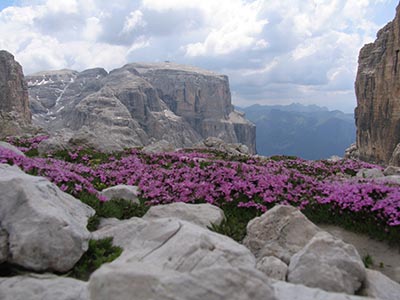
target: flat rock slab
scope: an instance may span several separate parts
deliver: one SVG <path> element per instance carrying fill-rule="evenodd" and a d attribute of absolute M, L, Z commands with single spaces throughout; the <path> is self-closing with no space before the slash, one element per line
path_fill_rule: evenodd
<path fill-rule="evenodd" d="M 312 238 L 305 247 L 291 258 L 287 277 L 289 282 L 301 284 L 311 287 L 320 288 L 326 291 L 353 294 L 361 287 L 366 275 L 363 263 L 357 251 L 353 245 L 347 244 L 340 240 L 325 232 L 320 232 Z"/>
<path fill-rule="evenodd" d="M 87 249 L 90 232 L 86 229 L 88 218 L 94 214 L 94 210 L 68 194 L 64 193 L 60 189 L 45 178 L 28 175 L 15 166 L 0 164 L 0 211 L 1 229 L 6 233 L 8 252 L 7 262 L 14 264 L 36 271 L 44 271 L 48 270 L 61 272 L 65 272 L 73 267 Z M 4 245 L 0 245 L 0 250 L 4 254 Z"/>
<path fill-rule="evenodd" d="M 23 152 L 21 151 L 16 147 L 8 143 L 1 141 L 0 142 L 0 148 L 6 149 L 11 151 L 18 155 L 25 156 Z"/>
<path fill-rule="evenodd" d="M 105 222 L 99 230 L 93 233 L 94 238 L 114 237 L 113 243 L 124 248 L 122 255 L 110 264 L 104 265 L 93 274 L 90 279 L 90 294 L 92 300 L 113 299 L 117 300 L 134 299 L 148 299 L 207 300 L 235 299 L 239 300 L 256 299 L 275 299 L 273 291 L 270 286 L 268 277 L 255 268 L 255 256 L 245 247 L 229 238 L 189 222 L 172 218 L 148 219 L 133 218 L 128 220 Z"/>
<path fill-rule="evenodd" d="M 46 275 L 31 274 L 23 276 L 18 276 L 7 278 L 0 278 L 0 299 L 5 300 L 83 300 L 89 300 L 89 297 L 87 287 L 87 283 L 85 282 L 70 278 L 60 277 L 52 275 Z"/>
<path fill-rule="evenodd" d="M 149 219 L 171 217 L 191 222 L 200 226 L 207 228 L 213 224 L 220 225 L 225 218 L 223 210 L 218 207 L 214 206 L 210 204 L 198 204 L 176 203 L 171 203 L 171 204 L 152 206 L 148 211 L 143 217 L 145 219 Z"/>

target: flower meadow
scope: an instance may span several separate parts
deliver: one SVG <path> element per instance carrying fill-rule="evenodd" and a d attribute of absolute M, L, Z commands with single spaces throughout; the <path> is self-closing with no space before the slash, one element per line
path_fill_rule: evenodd
<path fill-rule="evenodd" d="M 135 185 L 139 187 L 141 201 L 147 206 L 174 202 L 201 203 L 207 202 L 222 207 L 228 217 L 237 216 L 233 220 L 246 216 L 246 221 L 266 211 L 277 204 L 287 204 L 299 207 L 312 221 L 342 225 L 380 237 L 400 240 L 400 186 L 393 183 L 378 182 L 374 180 L 354 177 L 357 171 L 363 168 L 382 168 L 378 166 L 354 160 L 326 161 L 309 161 L 297 158 L 279 156 L 270 158 L 251 156 L 229 157 L 219 152 L 188 149 L 170 153 L 147 154 L 138 149 L 130 149 L 120 153 L 104 154 L 88 149 L 79 148 L 73 151 L 64 150 L 41 157 L 34 150 L 46 136 L 22 139 L 11 138 L 7 140 L 31 156 L 19 156 L 8 149 L 0 148 L 0 163 L 15 164 L 29 174 L 44 176 L 57 185 L 64 191 L 80 199 L 90 196 L 101 204 L 105 200 L 97 193 L 104 188 L 120 184 Z"/>

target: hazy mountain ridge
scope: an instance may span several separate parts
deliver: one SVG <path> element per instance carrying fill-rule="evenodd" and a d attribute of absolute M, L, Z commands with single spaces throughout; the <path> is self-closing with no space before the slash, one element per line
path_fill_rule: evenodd
<path fill-rule="evenodd" d="M 355 132 L 354 115 L 349 113 L 344 113 L 338 110 L 330 111 L 325 107 L 320 107 L 316 105 L 310 105 L 306 106 L 298 103 L 294 103 L 289 105 L 254 105 L 244 108 L 236 108 L 246 113 L 246 118 L 256 124 L 257 131 L 256 136 L 257 152 L 262 155 L 268 156 L 273 155 L 293 155 L 308 159 L 320 159 L 327 158 L 333 155 L 343 156 L 345 150 L 349 145 L 355 141 Z"/>

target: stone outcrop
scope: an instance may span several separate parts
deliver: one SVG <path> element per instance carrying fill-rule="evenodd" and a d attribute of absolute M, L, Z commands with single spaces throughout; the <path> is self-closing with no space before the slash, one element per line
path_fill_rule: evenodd
<path fill-rule="evenodd" d="M 228 143 L 241 143 L 247 145 L 251 153 L 255 153 L 255 126 L 245 119 L 243 115 L 233 110 L 227 77 L 193 67 L 167 63 L 157 64 L 129 64 L 108 73 L 100 68 L 79 72 L 68 70 L 41 72 L 27 77 L 34 122 L 53 133 L 65 129 L 72 131 L 72 139 L 81 140 L 87 145 L 110 152 L 128 147 L 145 146 L 157 141 L 163 140 L 176 148 L 189 147 L 210 136 L 218 137 Z M 70 137 L 66 142 L 73 145 Z"/>
<path fill-rule="evenodd" d="M 400 24 L 400 6 L 398 6 L 395 19 L 379 31 L 375 42 L 365 45 L 361 50 L 359 56 L 359 63 L 355 87 L 357 99 L 357 107 L 355 111 L 357 130 L 357 145 L 360 157 L 363 160 L 377 163 L 388 164 L 397 145 L 400 141 Z M 399 160 L 395 158 L 395 163 L 400 164 Z"/>
<path fill-rule="evenodd" d="M 8 52 L 0 49 L 0 138 L 10 135 L 19 135 L 28 130 L 31 123 L 31 112 L 29 108 L 28 88 L 24 79 L 24 75 L 21 65 L 15 61 L 14 56 Z"/>
<path fill-rule="evenodd" d="M 0 263 L 5 261 L 35 271 L 52 271 L 65 272 L 71 269 L 87 249 L 90 236 L 90 232 L 86 229 L 88 218 L 95 213 L 92 209 L 70 195 L 63 192 L 56 186 L 43 177 L 37 177 L 28 175 L 15 166 L 0 164 Z"/>

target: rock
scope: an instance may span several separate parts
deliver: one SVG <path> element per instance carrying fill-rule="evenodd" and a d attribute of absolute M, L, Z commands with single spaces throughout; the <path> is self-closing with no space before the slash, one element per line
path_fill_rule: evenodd
<path fill-rule="evenodd" d="M 400 144 L 396 144 L 398 145 L 396 146 L 389 161 L 389 165 L 400 166 Z"/>
<path fill-rule="evenodd" d="M 126 185 L 120 184 L 122 185 L 113 186 L 105 189 L 100 192 L 101 195 L 105 197 L 108 202 L 108 200 L 117 199 L 122 199 L 130 201 L 134 203 L 139 203 L 138 194 L 138 190 L 137 186 L 132 186 Z"/>
<path fill-rule="evenodd" d="M 218 207 L 214 206 L 210 204 L 198 204 L 176 203 L 171 203 L 171 204 L 152 206 L 143 217 L 145 219 L 163 218 L 170 217 L 179 219 L 194 223 L 205 228 L 212 226 L 212 224 L 220 225 L 225 218 L 223 210 Z"/>
<path fill-rule="evenodd" d="M 353 159 L 358 160 L 360 157 L 360 155 L 357 144 L 356 143 L 352 143 L 345 151 L 344 159 Z"/>
<path fill-rule="evenodd" d="M 113 299 L 114 300 L 132 300 L 155 299 L 166 300 L 170 299 L 183 300 L 219 300 L 223 299 L 242 300 L 276 300 L 273 290 L 266 281 L 267 279 L 259 273 L 251 269 L 237 269 L 228 267 L 224 268 L 209 268 L 183 273 L 169 269 L 165 269 L 149 264 L 138 262 L 124 262 L 120 261 L 117 263 L 112 263 L 103 266 L 92 275 L 89 283 L 90 299 L 103 300 Z"/>
<path fill-rule="evenodd" d="M 395 268 L 393 273 L 394 273 L 393 279 L 397 282 L 400 283 L 400 267 L 397 267 Z"/>
<path fill-rule="evenodd" d="M 291 258 L 287 277 L 289 282 L 302 284 L 311 287 L 320 288 L 326 291 L 353 294 L 360 288 L 365 278 L 365 269 L 362 261 L 357 251 L 354 246 L 347 244 L 325 232 L 319 232 L 311 239 L 305 247 Z"/>
<path fill-rule="evenodd" d="M 0 212 L 1 228 L 8 234 L 8 254 L 7 263 L 15 264 L 36 271 L 50 271 L 65 272 L 73 267 L 87 249 L 90 232 L 86 229 L 88 218 L 95 213 L 92 209 L 70 195 L 63 192 L 56 186 L 44 178 L 27 175 L 16 167 L 2 164 L 0 168 Z"/>
<path fill-rule="evenodd" d="M 20 64 L 16 62 L 13 55 L 6 51 L 0 49 L 0 138 L 13 135 L 20 135 L 33 130 L 30 126 L 31 122 L 31 113 L 29 107 L 28 88 L 24 79 L 24 75 Z"/>
<path fill-rule="evenodd" d="M 258 270 L 262 272 L 270 278 L 278 280 L 285 281 L 287 273 L 288 267 L 286 264 L 279 259 L 275 257 L 271 256 L 265 256 L 258 261 L 256 266 Z"/>
<path fill-rule="evenodd" d="M 384 300 L 389 300 L 400 299 L 400 284 L 395 282 L 378 271 L 367 269 L 366 272 L 366 277 L 361 294 L 369 297 Z"/>
<path fill-rule="evenodd" d="M 94 238 L 114 237 L 113 243 L 124 248 L 122 255 L 110 264 L 104 265 L 92 274 L 89 286 L 91 299 L 180 299 L 268 299 L 275 299 L 267 277 L 255 269 L 255 258 L 248 249 L 227 237 L 182 220 L 165 218 L 145 220 L 137 218 L 127 220 L 105 226 L 94 233 Z"/>
<path fill-rule="evenodd" d="M 342 157 L 335 155 L 332 156 L 327 159 L 327 161 L 334 162 L 338 162 L 342 160 Z"/>
<path fill-rule="evenodd" d="M 372 298 L 361 297 L 357 296 L 351 296 L 346 294 L 340 293 L 333 293 L 329 292 L 316 288 L 312 288 L 301 285 L 280 281 L 273 281 L 272 285 L 274 289 L 276 297 L 280 300 L 368 300 L 368 299 L 372 300 Z"/>
<path fill-rule="evenodd" d="M 240 142 L 247 145 L 251 151 L 255 151 L 255 127 L 238 112 L 233 111 L 227 77 L 196 68 L 174 64 L 173 67 L 163 64 L 129 64 L 108 73 L 103 69 L 93 69 L 80 72 L 66 70 L 42 72 L 27 77 L 35 124 L 42 126 L 53 134 L 64 129 L 72 130 L 74 139 L 78 134 L 77 140 L 104 152 L 120 151 L 125 148 L 149 145 L 151 140 L 158 141 L 165 140 L 175 148 L 190 147 L 210 135 L 217 136 L 230 143 Z"/>
<path fill-rule="evenodd" d="M 16 147 L 8 143 L 1 141 L 0 142 L 0 148 L 4 148 L 9 150 L 15 153 L 16 154 L 20 155 L 25 156 L 23 152 L 22 152 Z"/>
<path fill-rule="evenodd" d="M 5 300 L 56 300 L 89 300 L 89 297 L 87 287 L 87 283 L 85 282 L 70 278 L 64 277 L 59 277 L 52 275 L 27 274 L 23 276 L 18 276 L 7 278 L 0 278 L 0 299 Z"/>
<path fill-rule="evenodd" d="M 245 144 L 249 149 L 250 153 L 255 153 L 255 126 L 250 122 L 244 118 L 244 114 L 239 112 L 235 111 L 231 103 L 231 95 L 229 87 L 228 77 L 194 67 L 181 65 L 169 62 L 165 63 L 140 64 L 136 63 L 125 66 L 124 68 L 133 68 L 160 93 L 160 97 L 168 106 L 173 113 L 185 119 L 203 138 L 211 137 L 218 137 L 228 143 L 238 143 Z"/>
<path fill-rule="evenodd" d="M 376 179 L 376 181 L 380 182 L 384 182 L 388 184 L 399 184 L 400 186 L 400 175 L 388 175 L 390 176 L 381 177 Z"/>
<path fill-rule="evenodd" d="M 247 226 L 247 234 L 243 242 L 255 255 L 259 259 L 265 256 L 274 256 L 289 264 L 292 255 L 301 250 L 315 234 L 319 231 L 318 227 L 308 220 L 297 208 L 290 206 L 277 205 L 261 216 L 250 221 Z"/>
<path fill-rule="evenodd" d="M 224 142 L 223 140 L 215 137 L 208 137 L 208 138 L 203 141 L 203 142 L 196 145 L 196 147 L 203 148 L 209 148 L 209 149 L 221 151 L 231 155 L 238 155 L 249 154 L 249 149 L 246 145 L 235 143 L 236 144 L 228 143 Z"/>
<path fill-rule="evenodd" d="M 144 147 L 143 150 L 144 152 L 149 153 L 156 153 L 171 152 L 175 151 L 175 147 L 170 143 L 164 140 L 160 140 Z"/>
<path fill-rule="evenodd" d="M 356 177 L 361 178 L 365 178 L 374 179 L 384 177 L 384 176 L 383 172 L 379 169 L 373 168 L 375 169 L 363 169 L 359 170 L 357 174 L 356 173 Z"/>
<path fill-rule="evenodd" d="M 400 82 L 397 75 L 400 71 L 399 51 L 400 47 L 400 6 L 397 6 L 395 19 L 390 22 L 378 32 L 376 40 L 372 43 L 365 45 L 360 52 L 358 62 L 358 69 L 355 86 L 355 90 L 357 99 L 357 107 L 355 112 L 357 131 L 357 144 L 361 159 L 372 162 L 382 164 L 388 164 L 397 145 L 400 141 L 400 132 L 397 127 L 400 121 Z M 399 165 L 400 161 L 398 160 L 390 164 Z"/>
<path fill-rule="evenodd" d="M 388 166 L 383 172 L 384 175 L 387 176 L 396 175 L 400 175 L 400 167 L 390 166 Z"/>

